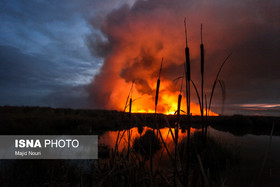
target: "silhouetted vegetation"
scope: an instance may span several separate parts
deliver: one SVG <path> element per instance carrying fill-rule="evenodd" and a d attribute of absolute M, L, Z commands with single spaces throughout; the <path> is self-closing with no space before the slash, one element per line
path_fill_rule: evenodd
<path fill-rule="evenodd" d="M 184 182 L 185 174 L 183 169 L 185 162 L 184 149 L 186 146 L 187 137 L 178 143 L 178 153 L 176 168 L 174 162 L 174 150 L 166 147 L 165 136 L 161 139 L 158 133 L 148 130 L 143 135 L 143 125 L 153 126 L 155 114 L 132 114 L 130 120 L 126 113 L 114 111 L 58 109 L 33 107 L 0 107 L 1 134 L 97 134 L 102 135 L 105 131 L 112 130 L 123 130 L 128 128 L 121 124 L 133 123 L 137 127 L 140 137 L 130 140 L 132 145 L 128 155 L 126 150 L 119 150 L 116 155 L 109 146 L 99 144 L 99 159 L 79 161 L 71 160 L 2 160 L 0 164 L 0 185 L 27 186 L 31 183 L 39 186 L 48 185 L 56 185 L 63 186 L 67 185 L 74 186 L 82 185 L 87 186 L 111 186 L 115 184 L 122 185 L 145 186 L 149 186 L 151 174 L 148 166 L 151 140 L 153 140 L 152 150 L 152 154 L 158 153 L 162 156 L 153 159 L 153 185 L 174 185 L 174 175 L 177 179 L 177 185 Z M 198 132 L 190 137 L 190 142 L 189 155 L 190 161 L 189 172 L 189 184 L 203 186 L 206 182 L 211 185 L 218 186 L 223 182 L 233 180 L 229 176 L 232 172 L 231 168 L 238 164 L 238 150 L 232 147 L 227 147 L 220 141 L 208 137 L 206 145 L 202 138 L 201 132 Z M 212 127 L 221 131 L 228 131 L 234 135 L 255 134 L 269 134 L 271 130 L 271 123 L 275 122 L 273 135 L 279 135 L 279 118 L 275 117 L 245 116 L 218 116 L 214 117 L 208 116 L 208 122 Z M 174 128 L 174 124 L 178 120 L 177 116 L 166 116 L 161 114 L 157 114 L 157 120 L 161 127 Z M 201 116 L 192 116 L 192 126 L 200 128 Z M 169 163 L 169 170 L 160 164 L 161 162 Z M 184 123 L 184 116 L 181 116 L 181 123 Z M 172 137 L 171 130 L 168 137 Z"/>
<path fill-rule="evenodd" d="M 150 146 L 151 142 L 153 142 L 152 146 L 152 150 L 151 154 L 154 155 L 161 147 L 161 143 L 159 139 L 154 133 L 152 130 L 147 130 L 144 135 L 140 137 L 135 139 L 133 143 L 133 147 L 135 151 L 139 153 L 146 159 L 148 159 L 150 156 Z"/>

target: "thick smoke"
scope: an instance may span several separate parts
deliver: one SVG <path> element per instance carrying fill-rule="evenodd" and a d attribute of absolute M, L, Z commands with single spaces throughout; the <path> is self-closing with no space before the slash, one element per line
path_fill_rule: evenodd
<path fill-rule="evenodd" d="M 88 45 L 93 55 L 97 55 L 105 59 L 99 74 L 95 76 L 89 90 L 94 108 L 122 109 L 132 81 L 135 81 L 134 98 L 140 98 L 134 102 L 139 105 L 145 110 L 153 110 L 154 104 L 153 99 L 155 92 L 156 83 L 162 56 L 164 59 L 160 100 L 160 110 L 165 111 L 171 107 L 167 100 L 173 97 L 174 102 L 180 89 L 180 82 L 176 83 L 172 80 L 183 74 L 183 69 L 185 41 L 185 37 L 183 20 L 186 16 L 188 29 L 188 37 L 191 56 L 192 78 L 199 88 L 200 81 L 199 66 L 200 23 L 203 23 L 203 40 L 206 52 L 205 61 L 206 81 L 206 91 L 208 95 L 220 64 L 229 53 L 233 51 L 233 55 L 220 77 L 225 81 L 227 89 L 227 102 L 235 104 L 265 102 L 278 99 L 274 93 L 280 86 L 278 73 L 280 56 L 278 52 L 280 42 L 279 37 L 280 15 L 278 11 L 280 7 L 279 2 L 275 1 L 264 2 L 260 1 L 218 1 L 212 0 L 208 1 L 164 0 L 147 0 L 143 1 L 136 1 L 132 6 L 124 5 L 108 14 L 100 29 L 105 37 L 94 34 L 88 37 Z M 221 97 L 217 88 L 215 102 L 220 103 Z M 194 92 L 192 92 L 192 102 L 198 103 Z"/>

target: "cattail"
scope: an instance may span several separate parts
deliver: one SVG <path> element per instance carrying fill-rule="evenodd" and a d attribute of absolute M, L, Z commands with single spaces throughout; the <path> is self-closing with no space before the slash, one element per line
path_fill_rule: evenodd
<path fill-rule="evenodd" d="M 154 122 L 156 125 L 156 114 L 158 101 L 159 95 L 160 81 L 161 69 L 162 71 L 163 57 L 161 63 L 161 64 L 159 72 L 159 76 L 158 77 L 156 90 L 155 105 L 155 118 Z M 152 187 L 153 185 L 153 179 L 154 181 L 153 172 L 153 161 L 152 150 L 152 146 L 154 142 L 154 137 L 153 135 L 152 140 L 150 146 L 150 167 L 151 183 Z M 153 127 L 153 134 L 154 132 L 155 130 L 153 125 Z M 157 130 L 157 133 L 159 133 L 159 127 Z"/>
<path fill-rule="evenodd" d="M 179 117 L 180 119 L 181 103 L 182 97 L 181 92 L 178 96 L 177 112 L 177 118 L 178 116 L 177 123 L 175 125 L 175 157 L 174 168 L 175 166 L 174 171 L 174 186 L 177 186 L 176 180 L 177 170 L 177 152 L 178 136 L 178 130 L 180 121 Z"/>
<path fill-rule="evenodd" d="M 186 92 L 187 108 L 187 114 L 190 118 L 190 84 L 191 76 L 190 61 L 190 57 L 188 45 L 187 40 L 187 32 L 186 21 L 186 17 L 184 21 L 185 31 L 186 45 L 185 50 L 185 54 L 186 60 L 184 65 L 185 69 L 186 88 Z M 188 187 L 189 170 L 190 156 L 190 124 L 188 124 L 187 129 L 188 127 L 187 138 L 187 158 L 186 171 L 186 175 L 185 182 Z"/>
<path fill-rule="evenodd" d="M 181 108 L 180 109 L 181 105 L 181 102 L 182 96 L 183 95 L 179 94 L 178 99 L 177 112 L 178 112 L 177 115 L 180 116 L 180 112 Z"/>
<path fill-rule="evenodd" d="M 204 134 L 204 128 L 205 130 L 204 121 L 204 98 L 203 100 L 204 92 L 204 47 L 202 37 L 202 23 L 201 26 L 201 42 L 200 46 L 201 56 L 201 107 L 200 105 L 201 114 L 202 130 L 202 134 Z"/>
<path fill-rule="evenodd" d="M 124 112 L 125 114 L 126 108 L 127 108 L 129 99 L 132 98 L 132 94 L 133 90 L 134 81 L 133 81 L 129 92 L 127 97 L 124 109 L 123 113 Z"/>
<path fill-rule="evenodd" d="M 181 106 L 182 95 L 180 93 L 178 96 L 177 112 L 177 116 L 178 118 L 177 123 L 175 127 L 175 140 L 177 146 L 178 138 L 178 130 L 179 120 L 180 116 Z"/>
<path fill-rule="evenodd" d="M 202 23 L 201 26 L 201 43 L 200 47 L 201 51 L 201 75 L 204 75 L 204 47 L 202 37 Z"/>
<path fill-rule="evenodd" d="M 184 21 L 185 29 L 185 36 L 186 40 L 185 55 L 186 60 L 185 63 L 185 73 L 186 77 L 185 75 L 186 81 L 186 89 L 187 105 L 187 114 L 190 115 L 190 82 L 191 78 L 190 61 L 190 57 L 188 45 L 187 40 L 187 32 L 186 21 L 186 17 Z"/>
<path fill-rule="evenodd" d="M 201 26 L 201 42 L 200 46 L 201 56 L 201 115 L 203 119 L 204 111 L 204 103 L 203 99 L 204 91 L 204 47 L 202 37 L 202 23 Z"/>
<path fill-rule="evenodd" d="M 157 84 L 156 92 L 155 105 L 155 112 L 156 114 L 156 110 L 158 102 L 159 91 L 160 85 L 160 80 L 158 77 Z"/>
<path fill-rule="evenodd" d="M 132 98 L 130 98 L 129 103 L 129 117 L 131 117 L 131 113 L 132 105 Z"/>
<path fill-rule="evenodd" d="M 159 94 L 160 82 L 160 77 L 162 68 L 163 58 L 162 59 L 160 68 L 159 75 L 157 82 L 156 92 L 155 105 L 155 114 L 156 112 L 158 101 Z"/>

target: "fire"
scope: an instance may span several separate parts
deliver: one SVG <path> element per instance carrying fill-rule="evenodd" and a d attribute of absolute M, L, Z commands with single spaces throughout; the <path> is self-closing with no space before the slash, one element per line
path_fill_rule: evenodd
<path fill-rule="evenodd" d="M 148 79 L 147 82 L 150 87 L 155 87 L 150 94 L 144 94 L 139 90 L 138 83 L 134 83 L 134 87 L 132 91 L 132 113 L 155 113 L 155 95 L 156 83 L 157 79 L 155 78 L 153 79 Z M 174 83 L 172 80 L 162 79 L 161 82 L 159 94 L 159 99 L 157 109 L 157 113 L 169 114 L 173 114 L 177 111 L 178 95 L 181 93 L 178 91 L 173 91 L 170 89 Z M 125 82 L 121 79 L 115 81 L 119 87 L 114 89 L 114 91 L 111 95 L 108 102 L 106 107 L 110 109 L 116 109 L 122 111 L 124 108 L 125 102 L 127 98 L 131 85 L 131 83 Z M 191 111 L 192 115 L 199 115 L 201 114 L 199 105 L 191 101 Z M 181 113 L 186 115 L 186 99 L 184 96 L 181 103 Z M 209 110 L 209 115 L 213 116 L 217 116 L 217 114 Z M 126 110 L 128 112 L 128 106 Z M 204 110 L 204 115 L 206 112 Z"/>
<path fill-rule="evenodd" d="M 180 85 L 176 84 L 173 80 L 184 74 L 185 48 L 185 35 L 182 17 L 172 16 L 159 7 L 155 6 L 155 10 L 144 11 L 142 15 L 138 13 L 141 8 L 140 4 L 152 3 L 150 1 L 141 1 L 136 4 L 140 9 L 135 8 L 123 7 L 114 11 L 107 16 L 101 31 L 106 40 L 93 40 L 92 45 L 95 51 L 104 59 L 104 63 L 98 75 L 95 76 L 93 83 L 90 87 L 90 96 L 93 100 L 93 106 L 97 108 L 103 108 L 123 111 L 130 88 L 133 81 L 135 82 L 132 97 L 133 101 L 132 106 L 132 112 L 150 113 L 154 113 L 155 109 L 155 98 L 157 81 L 161 64 L 161 59 L 164 58 L 162 69 L 157 112 L 167 114 L 173 114 L 177 109 L 178 96 L 180 91 Z M 198 76 L 194 74 L 199 71 L 195 70 L 195 60 L 200 58 L 200 53 L 199 49 L 200 43 L 200 38 L 196 36 L 194 30 L 190 30 L 189 40 L 191 63 L 193 73 L 191 78 L 197 83 Z M 191 92 L 191 111 L 192 115 L 200 115 L 200 106 L 193 101 L 197 101 L 195 94 Z M 186 100 L 183 96 L 181 109 L 186 111 Z M 209 115 L 217 115 L 211 111 Z"/>
<path fill-rule="evenodd" d="M 178 99 L 179 91 L 173 92 L 169 90 L 170 84 L 173 84 L 173 82 L 169 80 L 162 80 L 159 93 L 159 99 L 157 109 L 157 113 L 161 113 L 165 114 L 170 115 L 174 114 L 177 110 Z M 136 89 L 133 89 L 132 93 L 133 93 L 132 101 L 133 99 L 132 108 L 132 113 L 155 113 L 155 91 L 150 94 L 143 94 Z M 126 83 L 126 90 L 122 89 L 118 90 L 120 95 L 112 95 L 115 97 L 110 99 L 112 104 L 110 107 L 115 109 L 122 110 L 124 106 L 127 95 L 131 85 L 128 83 Z M 191 102 L 191 111 L 192 115 L 201 115 L 200 107 L 197 103 Z M 186 114 L 186 99 L 184 96 L 181 103 L 181 114 Z M 213 116 L 217 116 L 217 114 L 209 110 L 209 115 Z M 137 83 L 133 86 L 137 88 Z M 151 81 L 155 81 L 153 82 L 156 83 L 156 79 L 155 79 Z M 152 86 L 157 87 L 154 83 Z M 126 110 L 128 112 L 128 106 Z M 204 111 L 204 115 L 207 113 Z"/>
<path fill-rule="evenodd" d="M 177 93 L 173 94 L 164 94 L 161 98 L 161 100 L 162 104 L 159 103 L 158 109 L 159 108 L 158 112 L 161 113 L 168 115 L 173 115 L 177 110 L 178 94 L 180 93 Z M 139 101 L 135 100 L 135 101 L 132 105 L 132 112 L 135 113 L 153 113 L 155 112 L 154 109 L 150 108 L 145 109 L 141 107 L 143 107 L 145 103 L 139 99 Z M 191 102 L 191 111 L 192 115 L 201 115 L 200 108 L 200 107 L 198 104 Z M 186 114 L 186 101 L 185 97 L 183 97 L 181 105 L 181 114 Z M 210 116 L 216 116 L 219 115 L 211 111 L 209 113 Z M 206 111 L 204 111 L 204 116 L 206 113 Z"/>

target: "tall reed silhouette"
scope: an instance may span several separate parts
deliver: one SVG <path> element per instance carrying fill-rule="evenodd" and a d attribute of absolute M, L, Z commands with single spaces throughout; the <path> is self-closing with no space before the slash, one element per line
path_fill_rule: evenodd
<path fill-rule="evenodd" d="M 202 37 L 203 36 L 202 33 L 202 23 L 201 26 L 201 42 L 200 46 L 201 58 L 201 103 L 200 107 L 201 113 L 202 129 L 203 129 L 202 131 L 203 133 L 205 128 L 204 119 L 204 101 L 203 97 L 204 93 L 204 47 Z"/>
<path fill-rule="evenodd" d="M 155 129 L 155 124 L 157 123 L 156 120 L 157 114 L 156 116 L 157 112 L 157 108 L 159 96 L 160 83 L 160 79 L 162 68 L 162 66 L 164 58 L 162 58 L 161 64 L 159 72 L 159 75 L 157 81 L 156 93 L 155 100 L 155 107 L 154 120 L 153 133 L 154 135 Z M 152 151 L 153 153 L 152 149 L 154 142 L 154 136 L 152 136 L 152 140 L 150 144 L 150 168 L 151 182 L 151 186 L 153 186 L 153 179 L 154 181 L 153 172 L 153 158 Z M 157 126 L 157 133 L 159 133 L 159 129 Z"/>
<path fill-rule="evenodd" d="M 185 56 L 186 60 L 184 64 L 185 70 L 186 87 L 186 91 L 187 109 L 187 123 L 188 121 L 187 128 L 187 154 L 186 173 L 186 183 L 188 187 L 189 166 L 190 158 L 190 153 L 189 155 L 190 149 L 190 115 L 191 117 L 190 108 L 190 87 L 191 75 L 190 56 L 188 44 L 187 33 L 186 17 L 184 20 L 185 32 L 185 41 L 186 45 L 185 50 Z"/>

